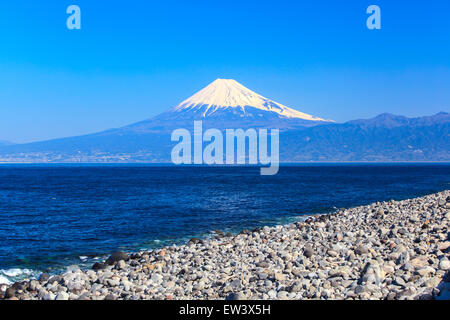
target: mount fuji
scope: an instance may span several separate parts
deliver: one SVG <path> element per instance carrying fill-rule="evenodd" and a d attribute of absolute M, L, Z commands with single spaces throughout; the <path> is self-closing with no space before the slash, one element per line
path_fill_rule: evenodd
<path fill-rule="evenodd" d="M 192 130 L 194 120 L 202 120 L 203 128 L 232 129 L 260 128 L 280 129 L 280 162 L 319 161 L 450 161 L 450 115 L 445 111 L 429 117 L 410 118 L 388 114 L 383 114 L 371 119 L 354 120 L 344 123 L 339 123 L 295 110 L 267 98 L 248 89 L 234 80 L 228 79 L 217 79 L 206 87 L 167 111 L 153 118 L 123 127 L 87 135 L 23 144 L 0 146 L 0 162 L 152 162 L 161 163 L 170 162 L 171 150 L 176 143 L 171 141 L 171 133 L 174 129 L 183 128 Z"/>
<path fill-rule="evenodd" d="M 185 116 L 185 115 L 198 116 L 202 118 L 213 117 L 222 117 L 231 114 L 242 118 L 247 117 L 253 118 L 258 117 L 267 117 L 285 119 L 298 119 L 312 121 L 328 121 L 323 119 L 292 109 L 262 96 L 248 89 L 233 79 L 217 79 L 209 85 L 172 109 L 170 113 Z"/>
<path fill-rule="evenodd" d="M 120 131 L 133 131 L 141 133 L 150 132 L 165 132 L 173 130 L 174 128 L 191 127 L 194 120 L 202 120 L 204 127 L 212 127 L 220 129 L 233 128 L 274 128 L 285 130 L 300 127 L 308 127 L 333 122 L 298 111 L 264 97 L 254 92 L 232 79 L 217 79 L 201 90 L 171 109 L 153 118 L 118 129 Z"/>

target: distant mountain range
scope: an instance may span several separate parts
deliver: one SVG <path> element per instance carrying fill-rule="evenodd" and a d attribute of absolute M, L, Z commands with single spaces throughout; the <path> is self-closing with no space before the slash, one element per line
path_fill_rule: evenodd
<path fill-rule="evenodd" d="M 288 159 L 293 162 L 300 161 L 450 161 L 450 114 L 442 112 L 433 116 L 410 118 L 388 114 L 383 114 L 371 119 L 350 121 L 342 124 L 321 125 L 303 130 L 293 130 L 281 133 L 280 138 L 280 159 Z"/>
<path fill-rule="evenodd" d="M 202 120 L 204 128 L 217 128 L 221 130 L 228 128 L 256 128 L 280 129 L 280 162 L 318 161 L 450 161 L 450 113 L 441 112 L 433 116 L 410 118 L 385 113 L 371 119 L 363 119 L 340 123 L 307 114 L 285 106 L 262 96 L 229 79 L 218 79 L 205 88 L 171 109 L 151 119 L 120 128 L 87 135 L 25 144 L 5 145 L 0 144 L 0 162 L 170 162 L 171 150 L 176 143 L 170 141 L 170 133 L 177 128 L 185 128 L 192 131 L 194 120 Z"/>

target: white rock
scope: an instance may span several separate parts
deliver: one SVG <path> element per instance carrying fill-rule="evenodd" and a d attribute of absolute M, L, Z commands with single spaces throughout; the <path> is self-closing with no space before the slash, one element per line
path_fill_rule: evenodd
<path fill-rule="evenodd" d="M 57 294 L 56 299 L 57 300 L 69 300 L 69 294 L 65 292 L 61 292 Z"/>
<path fill-rule="evenodd" d="M 442 270 L 446 271 L 450 269 L 450 261 L 448 259 L 444 258 L 440 260 L 439 265 L 439 269 Z"/>
<path fill-rule="evenodd" d="M 151 277 L 151 281 L 156 284 L 158 285 L 162 283 L 163 281 L 163 276 L 159 274 L 155 273 L 153 273 Z"/>
<path fill-rule="evenodd" d="M 435 269 L 429 266 L 427 266 L 421 269 L 417 270 L 417 273 L 422 276 L 428 276 L 432 275 L 436 272 Z"/>
<path fill-rule="evenodd" d="M 275 290 L 271 290 L 268 292 L 267 293 L 270 299 L 276 299 L 277 297 L 277 292 Z"/>
<path fill-rule="evenodd" d="M 55 294 L 54 294 L 50 292 L 48 293 L 43 296 L 43 300 L 55 300 L 55 296 L 56 298 Z"/>

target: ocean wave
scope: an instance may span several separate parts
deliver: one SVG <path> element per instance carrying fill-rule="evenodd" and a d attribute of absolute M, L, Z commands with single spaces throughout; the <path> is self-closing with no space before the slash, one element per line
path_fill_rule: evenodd
<path fill-rule="evenodd" d="M 38 277 L 36 276 L 40 274 L 40 272 L 34 270 L 28 269 L 12 268 L 10 269 L 1 269 L 0 272 L 0 284 L 5 284 L 9 285 L 17 281 L 20 281 L 26 279 Z"/>
<path fill-rule="evenodd" d="M 1 275 L 0 276 L 0 285 L 7 284 L 5 285 L 9 285 L 13 283 L 8 279 L 5 277 Z"/>

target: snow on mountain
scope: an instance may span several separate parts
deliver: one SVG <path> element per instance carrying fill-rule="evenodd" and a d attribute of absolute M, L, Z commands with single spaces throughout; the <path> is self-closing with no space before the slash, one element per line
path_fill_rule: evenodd
<path fill-rule="evenodd" d="M 243 117 L 256 115 L 263 116 L 266 111 L 281 118 L 298 119 L 314 121 L 330 121 L 307 114 L 290 108 L 262 96 L 248 89 L 233 79 L 217 79 L 206 87 L 181 103 L 172 109 L 171 112 L 191 112 L 200 113 L 203 118 L 215 115 L 224 111 L 230 111 L 235 114 L 239 114 Z"/>

